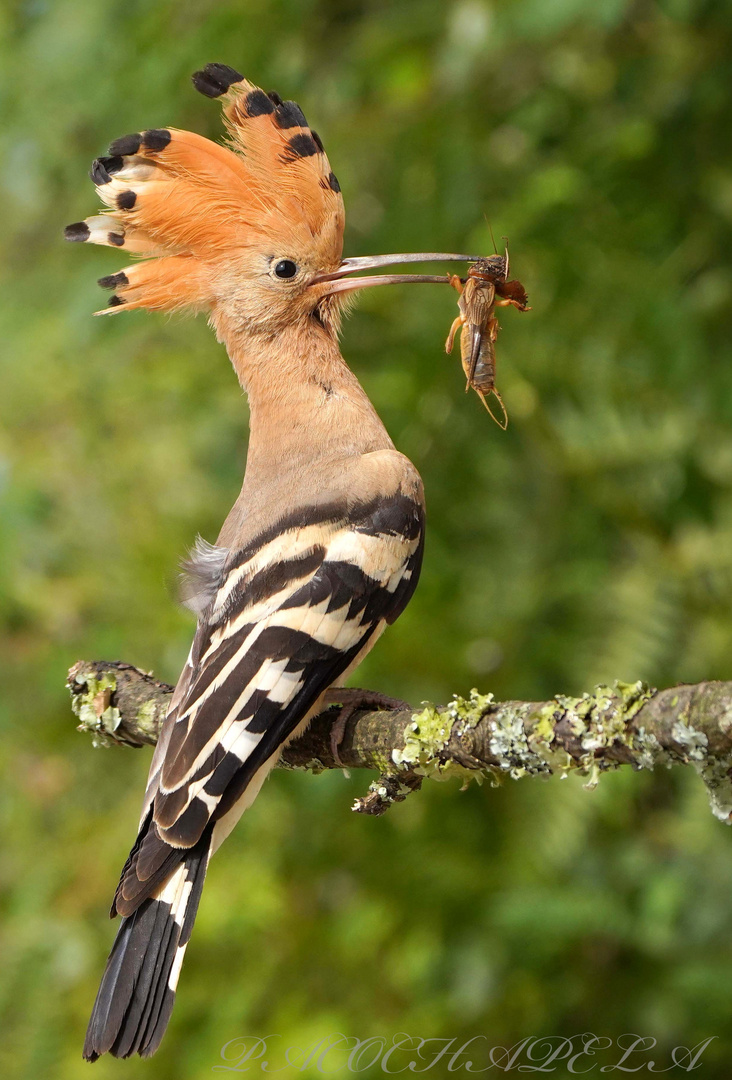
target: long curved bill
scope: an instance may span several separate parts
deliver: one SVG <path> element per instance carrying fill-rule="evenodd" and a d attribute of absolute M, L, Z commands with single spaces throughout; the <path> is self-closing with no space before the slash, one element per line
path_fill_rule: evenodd
<path fill-rule="evenodd" d="M 311 284 L 316 285 L 328 284 L 325 295 L 331 295 L 379 285 L 410 283 L 449 283 L 448 275 L 400 274 L 380 274 L 361 277 L 350 277 L 351 274 L 373 269 L 381 269 L 389 266 L 413 263 L 440 262 L 474 262 L 481 256 L 451 253 L 433 253 L 412 253 L 388 254 L 344 259 L 338 269 L 328 274 L 319 275 Z"/>

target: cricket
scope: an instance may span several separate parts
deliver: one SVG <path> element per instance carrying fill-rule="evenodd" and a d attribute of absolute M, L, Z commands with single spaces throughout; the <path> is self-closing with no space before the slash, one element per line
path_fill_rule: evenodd
<path fill-rule="evenodd" d="M 459 312 L 450 329 L 445 347 L 447 353 L 451 353 L 457 331 L 461 331 L 461 359 L 466 378 L 466 394 L 471 388 L 476 391 L 492 419 L 504 431 L 508 426 L 508 413 L 496 385 L 496 362 L 495 345 L 500 327 L 495 312 L 497 306 L 513 306 L 522 311 L 530 310 L 526 290 L 519 280 L 508 280 L 510 262 L 507 241 L 504 256 L 496 254 L 476 261 L 470 266 L 467 278 L 463 279 L 456 275 L 449 275 L 450 284 L 459 292 L 458 306 Z M 493 396 L 501 409 L 500 417 L 494 413 L 489 400 Z"/>

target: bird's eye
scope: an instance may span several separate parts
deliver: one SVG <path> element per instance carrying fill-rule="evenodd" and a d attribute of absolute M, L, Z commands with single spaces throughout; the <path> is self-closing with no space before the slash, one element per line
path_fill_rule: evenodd
<path fill-rule="evenodd" d="M 275 276 L 281 279 L 288 279 L 294 277 L 298 271 L 297 265 L 292 260 L 285 259 L 278 261 L 274 268 L 274 272 Z"/>

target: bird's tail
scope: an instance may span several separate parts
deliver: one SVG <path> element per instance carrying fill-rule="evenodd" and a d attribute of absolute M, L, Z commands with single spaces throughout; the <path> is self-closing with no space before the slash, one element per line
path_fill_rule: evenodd
<path fill-rule="evenodd" d="M 177 983 L 187 944 L 190 938 L 205 877 L 210 851 L 210 831 L 207 831 L 156 893 L 145 900 L 130 916 L 123 918 L 103 975 L 88 1027 L 83 1053 L 85 1060 L 94 1061 L 106 1051 L 117 1057 L 127 1057 L 136 1052 L 145 1057 L 154 1053 L 159 1045 L 171 1015 Z"/>

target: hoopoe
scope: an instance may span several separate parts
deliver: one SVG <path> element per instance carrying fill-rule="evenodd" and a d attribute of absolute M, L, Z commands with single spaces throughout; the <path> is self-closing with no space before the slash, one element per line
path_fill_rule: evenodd
<path fill-rule="evenodd" d="M 205 311 L 250 401 L 250 436 L 243 486 L 214 546 L 199 540 L 187 563 L 186 603 L 198 617 L 196 633 L 152 760 L 137 838 L 122 872 L 110 913 L 122 919 L 96 998 L 83 1051 L 85 1058 L 154 1054 L 168 1024 L 186 946 L 190 937 L 209 859 L 256 796 L 282 750 L 330 700 L 345 700 L 338 688 L 404 608 L 416 587 L 422 558 L 424 527 L 423 486 L 417 470 L 394 446 L 365 393 L 339 353 L 337 336 L 344 295 L 363 287 L 407 281 L 449 282 L 447 276 L 389 274 L 353 278 L 353 272 L 416 261 L 467 260 L 471 256 L 431 253 L 341 259 L 345 207 L 320 139 L 296 104 L 260 90 L 227 65 L 210 64 L 192 77 L 197 91 L 222 100 L 229 148 L 176 128 L 153 129 L 119 139 L 92 166 L 91 177 L 109 211 L 67 227 L 66 239 L 108 245 L 147 258 L 99 281 L 114 291 L 106 314 L 138 309 Z"/>

